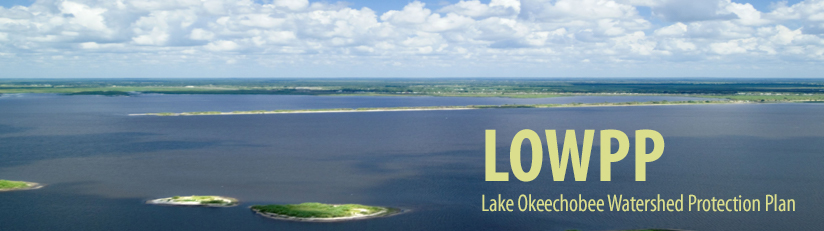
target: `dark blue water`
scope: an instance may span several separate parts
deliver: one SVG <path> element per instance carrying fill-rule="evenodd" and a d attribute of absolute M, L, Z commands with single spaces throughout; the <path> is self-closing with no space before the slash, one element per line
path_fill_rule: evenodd
<path fill-rule="evenodd" d="M 538 99 L 409 97 L 373 97 L 144 95 L 135 97 L 61 96 L 51 95 L 3 96 L 0 100 L 0 178 L 44 183 L 49 185 L 41 190 L 0 193 L 0 230 L 407 230 L 563 230 L 567 229 L 606 230 L 656 227 L 702 230 L 817 230 L 824 226 L 824 197 L 819 191 L 824 188 L 824 119 L 824 104 L 765 104 L 476 110 L 167 117 L 125 116 L 130 113 L 161 112 L 259 110 L 309 108 L 411 106 L 670 100 L 680 99 L 653 97 L 581 97 Z M 496 129 L 500 171 L 508 169 L 507 156 L 512 136 L 521 129 L 557 129 L 619 129 L 631 136 L 635 129 L 656 129 L 666 140 L 666 151 L 659 161 L 648 164 L 648 181 L 635 182 L 632 155 L 612 166 L 613 182 L 599 182 L 598 144 L 596 140 L 588 182 L 553 182 L 547 162 L 536 181 L 484 182 L 484 133 L 485 129 Z M 727 198 L 738 196 L 763 199 L 766 193 L 797 200 L 796 212 L 707 213 L 703 212 L 505 213 L 481 213 L 481 194 L 498 195 L 515 198 L 522 193 L 544 198 L 571 197 L 605 198 L 607 193 L 639 197 L 676 197 L 680 194 Z M 304 223 L 273 220 L 257 216 L 246 208 L 252 204 L 309 202 L 354 203 L 399 207 L 411 212 L 386 218 L 340 223 Z M 230 208 L 192 208 L 143 205 L 146 199 L 191 194 L 214 194 L 240 198 L 241 206 Z"/>

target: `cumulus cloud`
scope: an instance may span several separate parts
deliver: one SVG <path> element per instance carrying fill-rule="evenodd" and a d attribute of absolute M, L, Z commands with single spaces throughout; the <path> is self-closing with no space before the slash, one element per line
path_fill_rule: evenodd
<path fill-rule="evenodd" d="M 224 66 L 245 64 L 262 67 L 299 69 L 306 66 L 363 65 L 398 70 L 392 68 L 503 66 L 517 68 L 522 66 L 588 68 L 592 65 L 691 65 L 698 66 L 716 63 L 773 65 L 778 66 L 788 63 L 820 63 L 824 58 L 824 0 L 806 0 L 793 5 L 775 4 L 769 12 L 761 12 L 750 4 L 719 0 L 494 0 L 484 3 L 478 0 L 462 0 L 453 4 L 434 7 L 414 0 L 401 8 L 380 14 L 368 8 L 354 9 L 343 4 L 296 0 L 116 0 L 38 0 L 30 6 L 0 7 L 0 59 L 9 67 L 16 63 L 84 65 L 88 63 L 130 65 L 134 63 Z M 650 7 L 651 16 L 639 15 L 638 7 Z"/>

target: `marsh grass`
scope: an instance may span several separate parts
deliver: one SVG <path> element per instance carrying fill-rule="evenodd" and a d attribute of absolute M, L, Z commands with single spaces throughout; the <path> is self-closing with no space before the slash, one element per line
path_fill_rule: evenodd
<path fill-rule="evenodd" d="M 376 213 L 386 209 L 386 208 L 354 204 L 346 204 L 336 205 L 311 202 L 309 203 L 277 205 L 257 205 L 250 207 L 254 210 L 264 213 L 269 213 L 301 218 L 331 218 L 346 217 L 362 215 L 367 215 Z"/>
<path fill-rule="evenodd" d="M 15 181 L 4 180 L 0 180 L 0 189 L 12 189 L 25 188 L 30 186 L 25 182 Z"/>

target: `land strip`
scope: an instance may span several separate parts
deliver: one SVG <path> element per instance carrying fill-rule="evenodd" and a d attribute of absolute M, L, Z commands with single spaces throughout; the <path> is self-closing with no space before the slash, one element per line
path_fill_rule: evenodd
<path fill-rule="evenodd" d="M 129 116 L 187 116 L 210 115 L 239 115 L 262 114 L 280 114 L 303 113 L 332 113 L 355 112 L 378 112 L 401 111 L 467 110 L 478 109 L 496 109 L 519 108 L 556 108 L 579 107 L 597 107 L 620 106 L 648 106 L 671 105 L 695 105 L 718 104 L 733 104 L 760 103 L 762 102 L 737 100 L 700 100 L 678 101 L 665 101 L 633 102 L 576 103 L 562 104 L 518 104 L 496 105 L 478 105 L 456 106 L 437 106 L 415 107 L 391 107 L 369 108 L 346 108 L 322 109 L 273 110 L 235 111 L 231 112 L 209 111 L 172 113 L 174 112 L 151 113 L 131 114 Z M 769 103 L 780 102 L 803 102 L 801 101 L 772 101 Z"/>

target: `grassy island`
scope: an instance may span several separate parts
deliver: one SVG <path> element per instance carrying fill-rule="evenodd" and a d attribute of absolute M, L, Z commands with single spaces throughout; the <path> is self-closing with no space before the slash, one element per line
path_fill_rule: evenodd
<path fill-rule="evenodd" d="M 225 197 L 217 196 L 194 196 L 176 196 L 167 198 L 163 198 L 147 201 L 147 203 L 152 204 L 168 205 L 191 206 L 223 207 L 229 207 L 238 205 L 238 200 L 234 198 Z"/>
<path fill-rule="evenodd" d="M 331 204 L 315 203 L 309 203 L 276 205 L 256 205 L 251 207 L 252 210 L 259 214 L 270 218 L 301 221 L 341 221 L 379 217 L 390 215 L 398 212 L 400 210 L 384 207 L 369 206 L 356 204 Z"/>
<path fill-rule="evenodd" d="M 0 192 L 9 191 L 24 190 L 37 189 L 42 187 L 42 185 L 37 183 L 30 182 L 18 181 L 0 180 Z"/>

